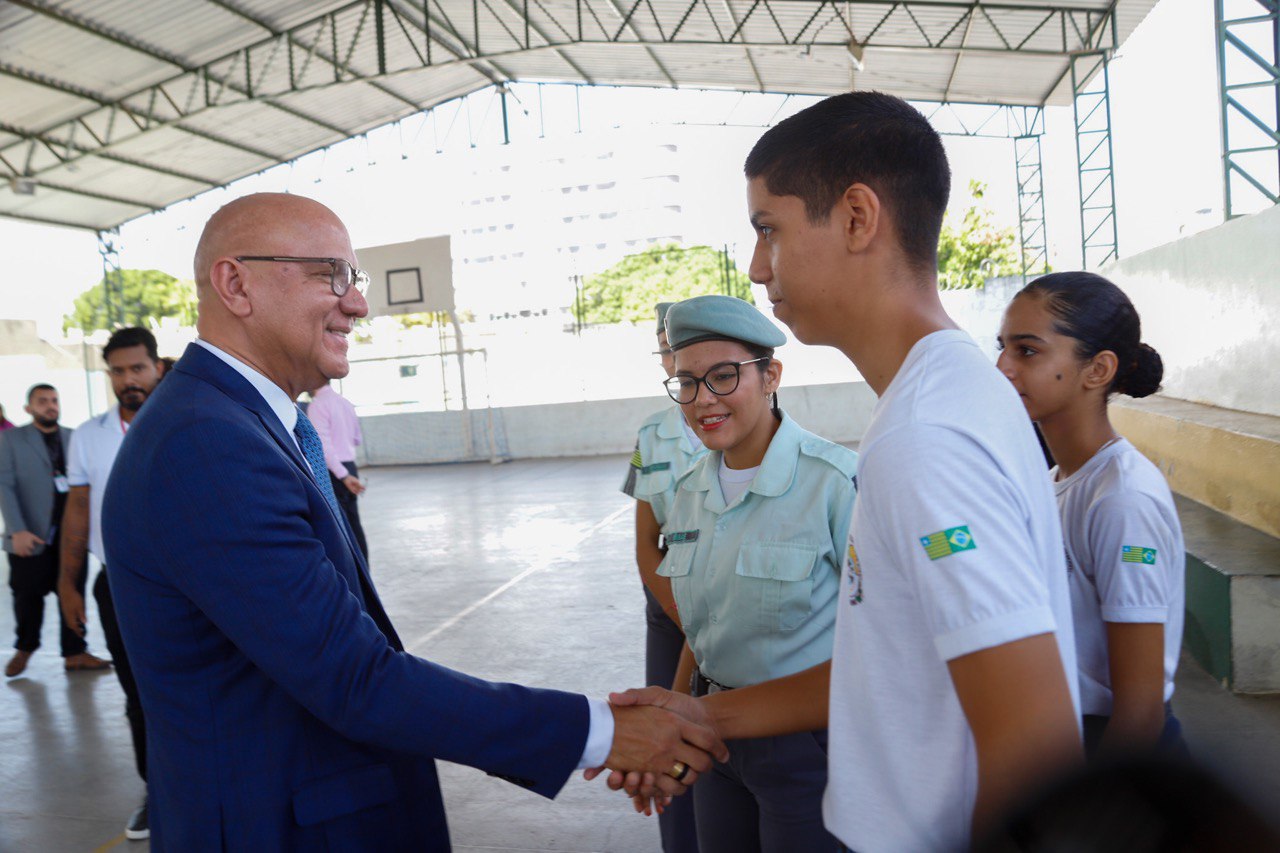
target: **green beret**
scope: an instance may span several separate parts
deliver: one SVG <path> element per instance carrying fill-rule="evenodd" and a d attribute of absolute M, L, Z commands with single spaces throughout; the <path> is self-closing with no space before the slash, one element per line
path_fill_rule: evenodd
<path fill-rule="evenodd" d="M 669 345 L 674 351 L 695 343 L 712 340 L 726 340 L 776 349 L 786 342 L 786 336 L 752 305 L 739 298 L 720 295 L 705 295 L 678 302 L 669 309 L 666 318 L 666 329 Z"/>
<path fill-rule="evenodd" d="M 657 329 L 655 334 L 662 334 L 665 330 L 665 320 L 668 311 L 675 302 L 660 302 L 655 305 L 655 311 L 657 322 Z"/>

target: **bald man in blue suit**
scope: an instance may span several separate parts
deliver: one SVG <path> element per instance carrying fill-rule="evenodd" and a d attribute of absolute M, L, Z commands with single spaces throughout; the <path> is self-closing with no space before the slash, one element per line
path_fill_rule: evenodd
<path fill-rule="evenodd" d="M 346 227 L 319 203 L 293 195 L 260 194 L 236 200 L 213 215 L 196 251 L 200 340 L 192 344 L 129 430 L 108 483 L 103 517 L 107 571 L 147 717 L 153 850 L 449 850 L 449 836 L 433 758 L 468 764 L 552 798 L 575 769 L 599 766 L 648 771 L 668 792 L 679 793 L 726 750 L 714 733 L 656 707 L 619 708 L 579 695 L 483 681 L 407 654 L 381 604 L 345 516 L 337 509 L 315 430 L 293 403 L 300 392 L 348 373 L 346 335 L 368 308 Z"/>

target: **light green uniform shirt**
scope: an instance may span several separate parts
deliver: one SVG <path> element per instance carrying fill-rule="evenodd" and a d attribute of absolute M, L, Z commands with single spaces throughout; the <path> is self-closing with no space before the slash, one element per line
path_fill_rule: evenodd
<path fill-rule="evenodd" d="M 641 426 L 626 478 L 621 490 L 629 496 L 649 503 L 660 526 L 665 525 L 669 504 L 675 492 L 677 479 L 699 458 L 708 452 L 701 443 L 691 440 L 679 406 L 673 406 L 649 416 Z"/>
<path fill-rule="evenodd" d="M 839 577 L 855 493 L 857 453 L 804 430 L 785 414 L 751 485 L 734 503 L 726 506 L 718 477 L 722 454 L 714 451 L 699 459 L 679 481 L 664 530 L 668 551 L 657 573 L 670 578 L 685 634 L 702 674 L 724 685 L 739 688 L 801 671 L 831 659 Z"/>

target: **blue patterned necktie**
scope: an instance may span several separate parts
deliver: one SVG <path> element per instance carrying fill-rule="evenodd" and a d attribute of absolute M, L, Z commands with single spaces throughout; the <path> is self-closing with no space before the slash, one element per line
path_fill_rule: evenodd
<path fill-rule="evenodd" d="M 321 441 L 310 420 L 302 410 L 298 409 L 298 416 L 294 431 L 302 451 L 310 467 L 317 485 L 337 517 L 341 517 L 325 460 Z"/>

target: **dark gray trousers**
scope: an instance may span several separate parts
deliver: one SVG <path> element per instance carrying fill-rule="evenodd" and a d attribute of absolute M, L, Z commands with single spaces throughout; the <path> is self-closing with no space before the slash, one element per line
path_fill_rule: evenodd
<path fill-rule="evenodd" d="M 49 594 L 54 594 L 54 606 L 60 621 L 60 644 L 62 657 L 69 657 L 85 652 L 87 648 L 86 642 L 62 619 L 60 602 L 57 596 L 57 583 L 59 567 L 59 552 L 58 537 L 39 554 L 28 558 L 9 554 L 10 576 L 9 583 L 13 597 L 16 636 L 14 648 L 20 651 L 33 652 L 40 647 L 46 599 Z M 83 596 L 85 583 L 83 576 L 77 586 Z"/>
<path fill-rule="evenodd" d="M 93 594 L 97 603 L 105 640 L 112 659 L 113 667 L 126 698 L 125 714 L 130 727 L 137 771 L 142 779 L 146 781 L 146 732 L 145 719 L 139 693 L 122 637 L 110 588 L 106 566 L 102 567 L 94 583 Z"/>
<path fill-rule="evenodd" d="M 670 689 L 677 669 L 684 642 L 683 631 L 665 613 L 656 599 L 646 586 L 644 590 L 646 601 L 646 686 L 654 685 Z M 691 793 L 675 798 L 659 818 L 660 834 L 664 853 L 698 853 L 693 797 Z"/>
<path fill-rule="evenodd" d="M 827 731 L 823 730 L 779 736 L 728 741 L 730 756 L 728 763 L 716 762 L 710 772 L 699 778 L 692 790 L 696 812 L 698 841 L 701 853 L 779 853 L 837 851 L 839 842 L 825 829 L 822 816 L 822 799 L 827 781 Z"/>
<path fill-rule="evenodd" d="M 359 517 L 357 496 L 350 491 L 342 481 L 335 477 L 329 472 L 332 487 L 337 501 L 348 521 L 356 538 L 357 544 L 368 564 L 369 552 L 366 537 Z M 359 472 L 357 466 L 354 462 L 343 462 L 351 476 L 359 477 Z"/>

